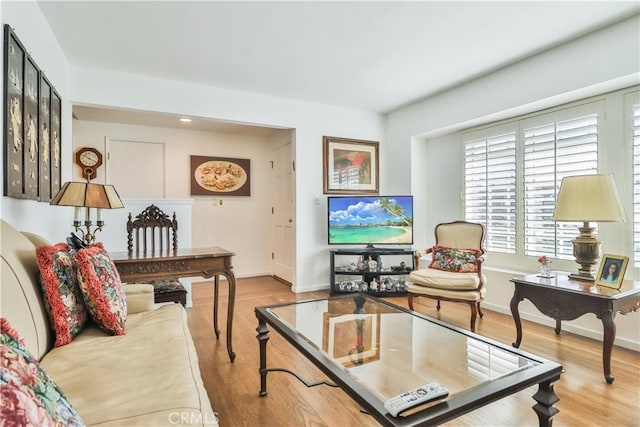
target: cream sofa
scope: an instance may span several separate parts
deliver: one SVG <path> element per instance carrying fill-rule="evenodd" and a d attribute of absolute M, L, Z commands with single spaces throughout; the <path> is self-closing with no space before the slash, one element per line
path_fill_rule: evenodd
<path fill-rule="evenodd" d="M 217 426 L 217 422 L 201 378 L 196 351 L 188 327 L 186 310 L 179 304 L 167 305 L 153 309 L 153 291 L 151 285 L 126 285 L 127 310 L 126 335 L 110 336 L 93 324 L 88 325 L 70 344 L 52 349 L 54 338 L 44 306 L 38 276 L 35 248 L 48 242 L 33 234 L 20 232 L 2 220 L 1 237 L 1 287 L 0 312 L 19 333 L 28 349 L 33 354 L 63 392 L 86 424 L 98 426 L 163 426 L 188 425 Z"/>

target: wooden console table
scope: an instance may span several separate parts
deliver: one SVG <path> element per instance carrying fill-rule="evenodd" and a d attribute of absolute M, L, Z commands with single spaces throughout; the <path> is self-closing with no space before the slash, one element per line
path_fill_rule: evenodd
<path fill-rule="evenodd" d="M 160 279 L 170 277 L 198 277 L 209 278 L 214 277 L 214 330 L 218 340 L 220 332 L 218 325 L 219 275 L 225 276 L 229 286 L 227 324 L 226 336 L 227 340 L 227 350 L 232 363 L 235 359 L 235 353 L 232 348 L 232 327 L 234 311 L 236 283 L 232 265 L 232 258 L 236 254 L 220 247 L 206 247 L 202 248 L 185 248 L 159 253 L 114 252 L 109 254 L 114 263 L 123 282 L 134 282 L 141 279 L 147 280 Z"/>
<path fill-rule="evenodd" d="M 515 285 L 514 293 L 510 305 L 516 328 L 517 336 L 513 346 L 518 348 L 522 339 L 522 329 L 518 306 L 520 302 L 525 298 L 531 301 L 540 312 L 556 320 L 555 334 L 561 334 L 561 320 L 573 320 L 587 313 L 594 313 L 602 322 L 604 331 L 603 342 L 603 364 L 605 380 L 610 384 L 614 381 L 614 377 L 611 373 L 611 356 L 616 332 L 614 318 L 618 312 L 625 314 L 640 309 L 640 282 L 627 280 L 623 284 L 619 290 L 596 285 L 590 282 L 573 280 L 568 278 L 569 272 L 554 271 L 555 278 L 541 278 L 534 274 L 510 279 Z"/>

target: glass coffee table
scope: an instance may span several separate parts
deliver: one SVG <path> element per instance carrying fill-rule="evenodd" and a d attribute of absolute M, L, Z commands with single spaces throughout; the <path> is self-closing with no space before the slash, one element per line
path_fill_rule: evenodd
<path fill-rule="evenodd" d="M 540 426 L 550 426 L 558 409 L 553 406 L 558 400 L 552 384 L 560 378 L 562 366 L 557 363 L 496 342 L 478 335 L 365 294 L 345 295 L 255 308 L 260 355 L 261 396 L 267 395 L 267 373 L 277 371 L 283 371 L 291 374 L 310 387 L 323 384 L 340 387 L 368 413 L 384 426 L 439 425 L 495 401 L 537 384 L 538 390 L 533 397 Z M 289 369 L 267 367 L 267 345 L 270 327 L 281 335 L 325 374 L 329 380 L 311 384 Z M 383 405 L 387 399 L 414 388 L 434 382 L 444 385 L 450 392 L 448 397 L 422 405 L 396 417 L 391 416 Z"/>

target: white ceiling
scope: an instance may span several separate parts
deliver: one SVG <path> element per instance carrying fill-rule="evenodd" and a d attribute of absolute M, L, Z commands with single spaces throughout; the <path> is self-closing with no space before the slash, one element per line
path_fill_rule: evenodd
<path fill-rule="evenodd" d="M 43 1 L 38 2 L 71 65 L 98 67 L 263 94 L 384 113 L 455 86 L 640 12 L 639 1 L 499 1 L 495 2 L 431 1 L 406 2 L 402 1 L 291 1 L 287 2 L 155 1 L 128 2 L 124 1 Z"/>
<path fill-rule="evenodd" d="M 279 128 L 272 128 L 211 119 L 188 117 L 192 119 L 192 122 L 186 123 L 179 121 L 182 117 L 167 113 L 163 113 L 114 109 L 80 106 L 73 106 L 73 115 L 74 119 L 85 121 L 115 123 L 146 126 L 175 128 L 196 131 L 204 131 L 222 133 L 239 134 L 260 137 L 268 137 L 274 134 L 280 130 Z"/>

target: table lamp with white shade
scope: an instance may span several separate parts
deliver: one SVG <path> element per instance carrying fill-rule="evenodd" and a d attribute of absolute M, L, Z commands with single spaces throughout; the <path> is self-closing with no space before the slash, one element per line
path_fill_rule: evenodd
<path fill-rule="evenodd" d="M 595 266 L 600 256 L 600 243 L 590 222 L 624 222 L 626 219 L 621 198 L 616 186 L 613 175 L 594 174 L 564 177 L 562 181 L 553 216 L 553 221 L 583 222 L 583 226 L 579 228 L 580 233 L 573 241 L 573 254 L 580 267 L 577 273 L 572 273 L 569 277 L 573 279 L 588 281 L 595 281 Z"/>

